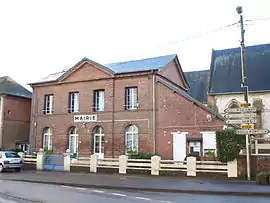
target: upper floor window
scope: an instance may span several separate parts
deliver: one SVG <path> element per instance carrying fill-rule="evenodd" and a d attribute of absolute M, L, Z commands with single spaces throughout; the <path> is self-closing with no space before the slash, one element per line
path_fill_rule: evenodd
<path fill-rule="evenodd" d="M 79 110 L 79 92 L 70 92 L 69 95 L 69 112 L 78 112 Z"/>
<path fill-rule="evenodd" d="M 52 114 L 53 110 L 53 96 L 52 94 L 50 95 L 45 95 L 44 100 L 44 108 L 43 113 L 46 114 Z"/>
<path fill-rule="evenodd" d="M 94 93 L 94 111 L 104 111 L 104 90 L 95 90 Z"/>
<path fill-rule="evenodd" d="M 126 110 L 130 110 L 137 109 L 138 107 L 138 88 L 136 87 L 128 87 L 127 89 L 126 87 L 125 95 L 126 93 L 125 98 L 125 108 Z"/>

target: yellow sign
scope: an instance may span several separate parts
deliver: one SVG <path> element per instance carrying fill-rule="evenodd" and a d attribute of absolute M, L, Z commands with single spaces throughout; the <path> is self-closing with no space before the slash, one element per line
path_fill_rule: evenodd
<path fill-rule="evenodd" d="M 252 129 L 253 127 L 253 125 L 241 125 L 241 129 Z"/>
<path fill-rule="evenodd" d="M 244 103 L 240 104 L 240 107 L 249 107 L 250 105 L 250 103 Z"/>

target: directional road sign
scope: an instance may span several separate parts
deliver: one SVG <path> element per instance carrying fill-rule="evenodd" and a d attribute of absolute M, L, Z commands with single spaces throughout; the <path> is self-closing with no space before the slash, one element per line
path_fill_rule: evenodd
<path fill-rule="evenodd" d="M 256 118 L 257 116 L 257 114 L 255 113 L 244 113 L 240 114 L 225 114 L 224 117 L 227 118 Z"/>
<path fill-rule="evenodd" d="M 252 134 L 256 135 L 263 134 L 268 134 L 270 131 L 267 129 L 242 129 L 240 130 L 236 130 L 235 133 L 239 135 L 248 135 Z"/>
<path fill-rule="evenodd" d="M 225 112 L 228 113 L 249 113 L 256 112 L 257 109 L 254 107 L 249 107 L 247 108 L 229 108 L 225 109 Z"/>
<path fill-rule="evenodd" d="M 241 127 L 241 129 L 252 129 L 253 128 L 254 130 L 254 125 L 250 124 L 242 124 Z"/>
<path fill-rule="evenodd" d="M 256 123 L 257 123 L 257 120 L 255 119 L 247 119 L 243 118 L 245 119 L 231 120 L 226 120 L 226 123 L 229 124 L 242 124 L 253 123 L 251 124 Z"/>
<path fill-rule="evenodd" d="M 252 104 L 248 103 L 241 103 L 240 106 L 243 107 L 248 107 Z"/>

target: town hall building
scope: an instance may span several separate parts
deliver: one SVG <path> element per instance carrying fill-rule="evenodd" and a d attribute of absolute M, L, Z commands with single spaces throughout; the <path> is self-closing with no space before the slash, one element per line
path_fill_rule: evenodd
<path fill-rule="evenodd" d="M 190 152 L 201 157 L 210 151 L 216 156 L 215 131 L 223 129 L 225 123 L 222 116 L 195 99 L 188 94 L 189 85 L 180 65 L 177 55 L 168 55 L 159 57 L 102 65 L 85 57 L 73 67 L 68 70 L 52 74 L 39 81 L 30 84 L 33 89 L 30 140 L 32 150 L 36 151 L 40 148 L 51 150 L 55 153 L 62 153 L 69 148 L 71 152 L 79 156 L 89 156 L 94 153 L 98 154 L 100 158 L 107 157 L 114 157 L 134 151 L 158 154 L 165 159 L 183 160 Z"/>

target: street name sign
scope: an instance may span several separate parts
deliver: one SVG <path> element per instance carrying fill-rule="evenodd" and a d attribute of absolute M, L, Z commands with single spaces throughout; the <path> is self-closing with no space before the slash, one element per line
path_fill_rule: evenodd
<path fill-rule="evenodd" d="M 253 134 L 255 135 L 264 134 L 268 134 L 270 131 L 267 129 L 242 129 L 240 130 L 236 130 L 235 133 L 239 135 L 249 135 Z"/>
<path fill-rule="evenodd" d="M 255 113 L 244 113 L 240 114 L 225 114 L 224 117 L 227 118 L 256 118 L 257 116 L 257 114 Z"/>
<path fill-rule="evenodd" d="M 254 107 L 249 107 L 247 108 L 229 108 L 225 109 L 225 112 L 228 113 L 249 113 L 256 112 L 257 109 Z"/>
<path fill-rule="evenodd" d="M 230 120 L 226 120 L 226 123 L 229 124 L 240 124 L 253 123 L 251 124 L 256 123 L 257 123 L 257 120 L 255 119 L 247 119 L 243 118 L 245 119 Z"/>
<path fill-rule="evenodd" d="M 248 107 L 252 105 L 249 103 L 241 103 L 240 106 L 243 107 Z"/>
<path fill-rule="evenodd" d="M 241 127 L 241 129 L 252 129 L 253 128 L 254 130 L 254 125 L 246 124 L 242 124 Z"/>

